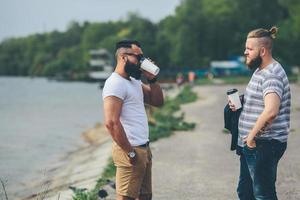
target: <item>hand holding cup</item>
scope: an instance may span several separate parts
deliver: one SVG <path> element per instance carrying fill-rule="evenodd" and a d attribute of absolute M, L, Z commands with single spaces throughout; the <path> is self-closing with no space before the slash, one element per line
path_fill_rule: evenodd
<path fill-rule="evenodd" d="M 228 98 L 228 102 L 231 110 L 234 111 L 235 111 L 241 108 L 242 107 L 238 92 L 238 90 L 236 89 L 231 89 L 227 91 Z"/>

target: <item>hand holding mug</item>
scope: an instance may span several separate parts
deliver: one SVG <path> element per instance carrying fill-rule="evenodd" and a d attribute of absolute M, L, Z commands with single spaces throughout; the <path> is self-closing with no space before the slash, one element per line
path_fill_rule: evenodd
<path fill-rule="evenodd" d="M 242 107 L 238 92 L 238 90 L 236 89 L 231 89 L 227 91 L 228 98 L 228 102 L 231 110 L 234 111 L 235 111 L 241 108 Z"/>
<path fill-rule="evenodd" d="M 159 73 L 160 69 L 155 65 L 153 61 L 147 58 L 143 57 L 140 59 L 141 65 L 141 69 L 150 73 L 155 76 Z"/>
<path fill-rule="evenodd" d="M 232 100 L 228 99 L 229 108 L 234 112 L 238 110 L 236 108 L 235 105 L 230 101 Z"/>

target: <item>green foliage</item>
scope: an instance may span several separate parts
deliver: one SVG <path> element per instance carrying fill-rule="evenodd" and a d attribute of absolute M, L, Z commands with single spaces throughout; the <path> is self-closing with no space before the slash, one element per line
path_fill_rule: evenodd
<path fill-rule="evenodd" d="M 230 134 L 230 131 L 229 130 L 224 128 L 222 131 L 224 134 Z"/>
<path fill-rule="evenodd" d="M 0 75 L 8 75 L 55 76 L 61 74 L 72 74 L 72 77 L 81 77 L 75 75 L 88 71 L 88 50 L 98 48 L 106 48 L 113 54 L 115 43 L 119 40 L 127 38 L 138 39 L 142 44 L 145 55 L 150 57 L 163 67 L 173 67 L 206 68 L 211 60 L 225 60 L 230 56 L 243 54 L 245 39 L 248 32 L 256 28 L 269 28 L 273 25 L 279 26 L 279 32 L 274 44 L 274 54 L 278 60 L 289 65 L 300 65 L 299 61 L 300 53 L 298 49 L 300 45 L 300 0 L 238 0 L 183 0 L 176 9 L 174 15 L 166 17 L 156 24 L 134 13 L 130 13 L 126 20 L 112 22 L 90 23 L 86 22 L 82 24 L 72 21 L 65 32 L 53 31 L 48 33 L 31 35 L 23 38 L 13 38 L 5 40 L 0 44 Z"/>
<path fill-rule="evenodd" d="M 192 91 L 190 86 L 185 86 L 181 92 L 176 96 L 175 101 L 179 103 L 180 104 L 189 103 L 195 101 L 197 98 L 197 94 L 193 92 Z"/>
<path fill-rule="evenodd" d="M 146 50 L 145 55 L 155 59 L 159 56 L 159 50 L 158 52 L 155 45 L 156 41 L 157 26 L 150 21 L 150 20 L 142 18 L 139 16 L 135 14 L 130 14 L 128 22 L 128 26 L 130 31 L 128 35 L 128 38 L 133 38 L 139 41 L 140 41 L 143 46 L 143 50 L 144 48 Z"/>
<path fill-rule="evenodd" d="M 222 83 L 229 84 L 247 84 L 249 81 L 250 77 L 248 76 L 232 76 L 228 77 L 221 77 L 216 79 L 220 80 Z M 196 84 L 199 85 L 211 85 L 215 84 L 214 81 L 207 78 L 203 78 L 196 80 Z M 296 76 L 298 75 L 289 75 L 288 78 L 290 83 L 295 83 L 300 79 Z"/>
<path fill-rule="evenodd" d="M 109 161 L 109 163 L 104 170 L 104 172 L 103 172 L 101 177 L 105 179 L 107 179 L 111 178 L 115 176 L 116 170 L 115 166 L 114 166 L 112 158 L 110 158 Z M 101 178 L 98 182 L 98 185 L 99 187 L 103 185 L 101 185 L 103 182 Z"/>
<path fill-rule="evenodd" d="M 201 78 L 197 79 L 196 80 L 196 84 L 199 85 L 206 85 L 213 84 L 213 80 L 206 77 Z"/>
<path fill-rule="evenodd" d="M 289 82 L 292 83 L 300 83 L 300 76 L 298 75 L 290 75 L 292 76 L 288 76 Z"/>
<path fill-rule="evenodd" d="M 182 113 L 178 117 L 178 112 L 176 116 L 176 112 L 180 111 L 180 105 L 186 103 L 192 102 L 196 100 L 198 98 L 197 97 L 196 93 L 192 92 L 191 87 L 187 86 L 182 89 L 182 91 L 173 99 L 167 99 L 163 107 L 154 111 L 153 116 L 155 123 L 150 123 L 149 125 L 150 133 L 149 138 L 150 136 L 150 141 L 155 141 L 159 139 L 159 138 L 166 137 L 170 136 L 173 132 L 173 131 L 180 130 L 190 130 L 194 128 L 195 127 L 195 123 L 189 123 L 184 121 L 184 114 Z"/>
<path fill-rule="evenodd" d="M 94 190 L 88 191 L 87 189 L 83 189 L 74 187 L 70 187 L 70 188 L 73 192 L 73 194 L 72 199 L 75 200 L 98 200 L 98 198 L 97 194 L 98 190 L 92 189 Z"/>
<path fill-rule="evenodd" d="M 210 85 L 222 83 L 227 84 L 245 84 L 249 82 L 250 77 L 248 76 L 227 76 L 225 77 L 220 77 L 212 79 L 207 78 L 203 78 L 196 80 L 196 84 L 199 85 Z"/>
<path fill-rule="evenodd" d="M 232 77 L 222 77 L 221 80 L 223 80 L 224 83 L 229 84 L 247 84 L 249 82 L 250 78 L 249 76 L 236 76 Z"/>
<path fill-rule="evenodd" d="M 91 190 L 90 191 L 85 189 L 73 187 L 70 187 L 70 188 L 73 192 L 72 200 L 98 200 L 98 192 L 103 186 L 107 184 L 107 180 L 114 177 L 116 172 L 116 169 L 113 163 L 112 158 L 111 159 L 110 157 L 109 162 L 101 176 L 102 177 L 98 179 L 95 187 Z"/>

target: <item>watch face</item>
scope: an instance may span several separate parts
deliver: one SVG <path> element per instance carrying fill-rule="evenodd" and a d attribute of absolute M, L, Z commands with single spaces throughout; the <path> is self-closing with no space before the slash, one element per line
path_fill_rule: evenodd
<path fill-rule="evenodd" d="M 135 152 L 129 152 L 128 154 L 130 158 L 134 158 L 135 156 Z"/>

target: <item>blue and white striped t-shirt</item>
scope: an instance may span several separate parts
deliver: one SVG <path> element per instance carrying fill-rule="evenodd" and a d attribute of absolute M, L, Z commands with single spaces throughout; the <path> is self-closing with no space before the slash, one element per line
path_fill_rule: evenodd
<path fill-rule="evenodd" d="M 286 142 L 287 140 L 290 127 L 290 116 L 291 96 L 288 78 L 284 70 L 278 62 L 274 62 L 261 70 L 257 69 L 253 74 L 245 92 L 243 109 L 240 116 L 238 125 L 239 131 L 238 145 L 242 147 L 244 146 L 242 139 L 245 136 L 247 136 L 254 126 L 258 118 L 264 109 L 264 97 L 269 93 L 275 93 L 279 96 L 281 101 L 278 115 L 276 117 L 270 125 L 265 129 L 265 133 L 260 137 L 268 139 L 274 139 L 278 140 L 282 142 Z"/>

